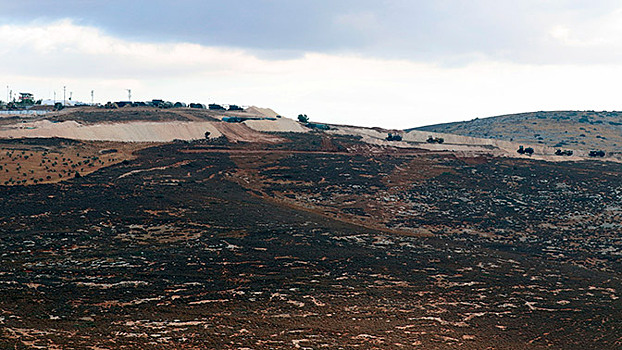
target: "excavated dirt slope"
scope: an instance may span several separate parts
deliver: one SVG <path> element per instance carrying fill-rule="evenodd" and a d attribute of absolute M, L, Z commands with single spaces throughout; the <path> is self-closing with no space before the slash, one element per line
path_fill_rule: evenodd
<path fill-rule="evenodd" d="M 5 118 L 0 125 L 0 138 L 41 137 L 57 137 L 81 140 L 118 141 L 125 142 L 167 142 L 175 140 L 203 140 L 207 131 L 210 138 L 225 136 L 231 142 L 279 142 L 279 138 L 269 134 L 276 132 L 292 132 L 299 133 L 318 132 L 359 137 L 368 144 L 406 148 L 415 147 L 432 151 L 443 151 L 466 155 L 483 153 L 497 156 L 530 158 L 552 161 L 577 161 L 589 158 L 587 149 L 573 149 L 574 156 L 554 156 L 556 149 L 542 144 L 535 144 L 512 142 L 501 140 L 416 130 L 392 132 L 402 135 L 404 141 L 390 142 L 385 139 L 390 131 L 378 128 L 364 128 L 351 126 L 331 125 L 328 131 L 315 130 L 289 118 L 279 117 L 271 110 L 252 107 L 242 112 L 232 112 L 180 109 L 163 110 L 143 108 L 125 108 L 117 110 L 81 109 L 72 112 L 64 111 L 52 114 L 45 119 L 35 120 L 25 118 L 13 120 Z M 221 121 L 226 115 L 258 118 L 269 117 L 276 120 L 247 120 L 241 123 L 228 123 Z M 536 152 L 531 156 L 519 155 L 516 151 L 520 145 L 532 147 Z M 425 142 L 430 136 L 441 137 L 446 141 L 442 144 L 433 144 Z M 608 152 L 606 158 L 613 161 L 622 161 L 622 154 Z M 105 120 L 116 120 L 109 123 Z"/>
<path fill-rule="evenodd" d="M 80 140 L 119 141 L 134 142 L 167 142 L 175 139 L 188 140 L 205 138 L 205 132 L 209 131 L 212 137 L 222 136 L 219 130 L 210 122 L 143 122 L 109 123 L 86 125 L 80 124 L 74 121 L 55 123 L 46 120 L 32 123 L 24 123 L 5 126 L 0 129 L 0 138 L 18 138 L 22 137 L 35 138 L 43 138 L 56 137 Z"/>
<path fill-rule="evenodd" d="M 209 138 L 215 138 L 225 135 L 230 141 L 261 142 L 274 142 L 280 139 L 265 132 L 306 132 L 310 131 L 299 123 L 287 118 L 279 118 L 275 120 L 248 120 L 241 123 L 228 123 L 220 121 L 219 117 L 214 117 L 212 121 L 200 120 L 197 116 L 197 120 L 187 121 L 153 121 L 131 120 L 120 122 L 88 122 L 72 120 L 52 121 L 45 119 L 35 121 L 23 120 L 17 122 L 0 124 L 0 138 L 44 138 L 55 137 L 81 140 L 104 141 L 139 142 L 167 142 L 175 140 L 196 140 L 205 138 L 205 131 L 210 133 Z M 189 114 L 188 119 L 193 116 Z M 181 111 L 177 114 L 182 115 Z"/>

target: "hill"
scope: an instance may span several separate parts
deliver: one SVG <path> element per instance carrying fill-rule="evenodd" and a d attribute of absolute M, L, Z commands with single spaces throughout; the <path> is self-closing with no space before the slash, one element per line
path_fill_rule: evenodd
<path fill-rule="evenodd" d="M 583 150 L 603 150 L 613 152 L 622 152 L 622 112 L 568 111 L 560 111 L 544 112 L 536 112 L 507 115 L 470 120 L 470 121 L 439 124 L 409 129 L 413 130 L 438 132 L 475 137 L 510 141 L 525 144 L 526 146 L 543 145 L 555 148 Z"/>
<path fill-rule="evenodd" d="M 111 112 L 111 121 L 103 120 L 99 110 L 88 116 L 48 115 L 46 119 L 11 120 L 0 127 L 0 201 L 0 348 L 115 349 L 244 349 L 340 348 L 383 349 L 410 348 L 435 349 L 619 349 L 622 336 L 622 207 L 622 168 L 617 157 L 590 158 L 586 156 L 556 157 L 543 145 L 531 156 L 517 154 L 512 142 L 438 133 L 431 134 L 445 142 L 427 143 L 428 131 L 401 131 L 334 125 L 322 131 L 283 117 L 229 123 L 215 113 L 194 121 L 127 109 Z M 387 141 L 388 132 L 401 134 L 403 141 Z M 74 139 L 45 137 L 54 133 L 67 134 Z M 218 134 L 205 136 L 206 127 Z M 179 116 L 188 111 L 166 111 Z"/>
<path fill-rule="evenodd" d="M 204 139 L 207 135 L 211 139 L 223 137 L 232 142 L 261 142 L 261 140 L 271 140 L 278 142 L 279 138 L 271 134 L 277 132 L 290 132 L 301 133 L 318 132 L 313 123 L 308 125 L 280 116 L 270 109 L 251 107 L 243 111 L 218 111 L 181 108 L 162 109 L 150 107 L 126 107 L 115 109 L 81 107 L 68 109 L 41 116 L 17 116 L 0 118 L 0 138 L 62 138 L 89 141 L 128 142 L 157 142 L 188 141 Z M 340 125 L 327 125 L 328 129 L 323 133 L 360 137 L 363 142 L 368 144 L 404 148 L 414 147 L 428 150 L 479 154 L 484 153 L 508 157 L 525 157 L 551 161 L 588 159 L 591 148 L 569 148 L 574 150 L 572 157 L 560 157 L 555 155 L 556 148 L 547 145 L 541 140 L 537 143 L 504 140 L 500 138 L 492 138 L 465 136 L 458 133 L 437 132 L 425 131 L 411 129 L 407 131 Z M 522 143 L 530 146 L 535 150 L 533 155 L 519 155 L 516 151 Z M 622 152 L 609 151 L 604 155 L 608 160 L 622 161 Z M 610 132 L 607 137 L 596 137 L 603 143 L 620 136 Z M 399 134 L 402 141 L 387 140 L 388 133 Z M 443 143 L 428 143 L 429 136 L 444 140 Z M 564 135 L 569 139 L 576 138 L 569 133 Z M 591 121 L 595 125 L 602 125 L 597 121 Z"/>

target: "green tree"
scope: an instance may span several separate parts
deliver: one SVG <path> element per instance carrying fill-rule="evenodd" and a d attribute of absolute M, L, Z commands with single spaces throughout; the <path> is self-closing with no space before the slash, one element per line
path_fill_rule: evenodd
<path fill-rule="evenodd" d="M 298 116 L 298 120 L 302 123 L 308 123 L 309 121 L 309 119 L 307 115 L 305 114 L 299 114 Z"/>

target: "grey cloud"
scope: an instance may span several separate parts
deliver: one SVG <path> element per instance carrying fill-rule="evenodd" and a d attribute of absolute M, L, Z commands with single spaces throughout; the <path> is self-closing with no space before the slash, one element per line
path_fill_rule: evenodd
<path fill-rule="evenodd" d="M 238 47 L 255 51 L 267 56 L 294 55 L 310 51 L 332 53 L 353 53 L 388 58 L 400 58 L 432 61 L 447 64 L 467 62 L 475 57 L 483 57 L 533 63 L 618 60 L 622 54 L 611 54 L 596 50 L 589 52 L 569 48 L 547 39 L 548 32 L 555 23 L 570 23 L 598 18 L 614 10 L 620 4 L 607 0 L 586 2 L 575 0 L 542 1 L 538 0 L 509 1 L 497 0 L 473 0 L 469 1 L 449 0 L 357 0 L 330 1 L 326 0 L 240 0 L 220 1 L 178 0 L 122 1 L 68 0 L 60 2 L 45 0 L 23 0 L 0 4 L 0 17 L 6 22 L 70 18 L 80 24 L 93 25 L 121 38 L 158 42 L 186 41 L 212 46 Z"/>

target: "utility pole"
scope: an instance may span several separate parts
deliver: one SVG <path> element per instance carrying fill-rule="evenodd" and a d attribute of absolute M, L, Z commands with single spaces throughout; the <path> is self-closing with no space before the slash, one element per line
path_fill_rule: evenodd
<path fill-rule="evenodd" d="M 56 104 L 56 91 L 54 91 L 54 104 Z"/>
<path fill-rule="evenodd" d="M 9 103 L 10 102 L 9 99 L 10 98 L 9 95 L 9 85 L 7 85 L 7 101 L 5 102 Z"/>
<path fill-rule="evenodd" d="M 65 106 L 66 96 L 66 86 L 63 86 L 63 107 Z"/>
<path fill-rule="evenodd" d="M 131 102 L 131 89 L 126 89 L 128 93 L 128 101 Z"/>
<path fill-rule="evenodd" d="M 94 105 L 94 90 L 91 90 L 91 105 Z"/>

